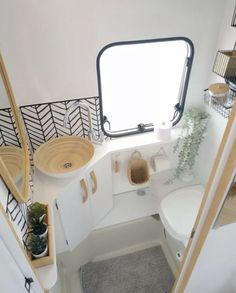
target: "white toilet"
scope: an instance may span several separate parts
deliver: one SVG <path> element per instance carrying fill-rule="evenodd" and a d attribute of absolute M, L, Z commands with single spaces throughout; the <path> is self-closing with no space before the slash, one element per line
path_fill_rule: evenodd
<path fill-rule="evenodd" d="M 201 185 L 193 185 L 189 186 L 175 190 L 167 194 L 165 198 L 161 201 L 159 214 L 162 222 L 165 229 L 165 236 L 169 247 L 177 261 L 181 262 L 182 258 L 184 249 L 186 247 L 192 231 L 193 226 L 195 222 L 201 203 L 204 192 L 204 187 Z"/>

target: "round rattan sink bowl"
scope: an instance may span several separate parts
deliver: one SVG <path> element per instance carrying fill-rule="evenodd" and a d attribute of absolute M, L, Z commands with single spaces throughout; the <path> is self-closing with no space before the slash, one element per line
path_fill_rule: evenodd
<path fill-rule="evenodd" d="M 46 142 L 39 147 L 34 154 L 34 163 L 36 167 L 43 173 L 49 176 L 60 178 L 65 178 L 73 176 L 84 167 L 90 161 L 94 154 L 94 147 L 92 143 L 86 139 L 78 136 L 63 136 L 61 137 L 52 139 Z"/>
<path fill-rule="evenodd" d="M 22 172 L 23 160 L 24 154 L 23 156 L 23 151 L 20 147 L 12 146 L 2 146 L 4 147 L 0 147 L 0 156 L 13 179 L 16 184 L 22 177 Z"/>

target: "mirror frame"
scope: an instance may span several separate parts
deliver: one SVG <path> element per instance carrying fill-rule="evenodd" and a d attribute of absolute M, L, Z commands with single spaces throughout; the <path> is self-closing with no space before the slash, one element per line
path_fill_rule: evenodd
<path fill-rule="evenodd" d="M 2 79 L 8 98 L 17 129 L 18 133 L 18 137 L 22 148 L 24 157 L 23 158 L 22 182 L 22 190 L 20 191 L 17 187 L 13 179 L 8 170 L 1 157 L 0 158 L 0 176 L 3 180 L 12 194 L 19 203 L 23 203 L 28 201 L 29 195 L 29 180 L 30 168 L 29 153 L 28 146 L 26 142 L 26 137 L 25 133 L 20 116 L 19 110 L 17 106 L 12 88 L 9 79 L 3 60 L 1 53 L 0 54 L 0 75 Z"/>

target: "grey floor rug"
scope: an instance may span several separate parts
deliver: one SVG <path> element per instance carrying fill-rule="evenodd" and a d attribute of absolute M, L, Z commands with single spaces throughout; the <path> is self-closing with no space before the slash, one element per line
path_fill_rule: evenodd
<path fill-rule="evenodd" d="M 92 262 L 85 265 L 80 269 L 82 285 L 84 293 L 170 293 L 174 282 L 174 277 L 164 255 L 160 246 L 158 246 L 130 254 L 98 262 Z"/>

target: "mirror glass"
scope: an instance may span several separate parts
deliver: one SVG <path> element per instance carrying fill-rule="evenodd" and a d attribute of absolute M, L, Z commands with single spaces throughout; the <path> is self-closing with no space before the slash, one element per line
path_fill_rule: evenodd
<path fill-rule="evenodd" d="M 193 50 L 190 40 L 186 39 L 176 38 L 171 39 L 129 42 L 111 44 L 106 47 L 99 53 L 97 66 L 98 70 L 99 97 L 101 98 L 102 110 L 102 124 L 106 133 L 115 133 L 129 129 L 139 129 L 138 125 L 145 125 L 147 128 L 157 123 L 172 121 L 175 125 L 176 109 L 179 113 L 178 105 L 184 106 L 186 90 L 186 79 L 187 73 L 191 66 L 187 66 L 186 58 L 192 58 Z M 106 117 L 109 123 L 104 123 L 104 115 Z"/>
<path fill-rule="evenodd" d="M 23 136 L 24 132 L 22 128 L 21 123 L 11 87 L 3 61 L 0 55 L 0 70 L 1 74 L 0 83 L 0 157 L 1 161 L 0 168 L 0 174 L 3 180 L 6 184 L 17 201 L 22 202 L 27 201 L 28 197 L 29 173 L 29 161 L 27 145 L 25 139 Z"/>
<path fill-rule="evenodd" d="M 235 175 L 233 180 L 232 181 L 226 197 L 223 204 L 216 221 L 214 226 L 215 228 L 229 224 L 236 222 L 236 212 L 235 214 L 236 208 L 236 175 Z"/>

